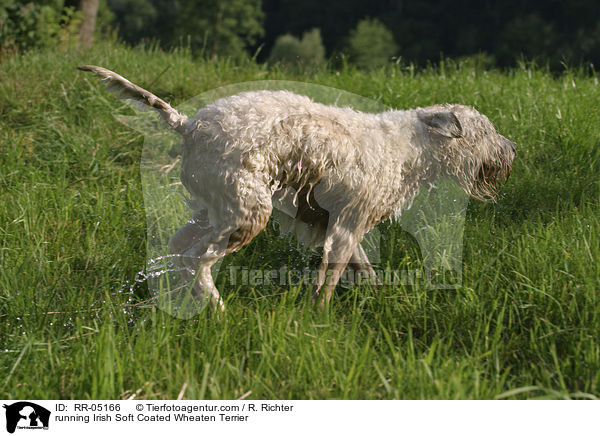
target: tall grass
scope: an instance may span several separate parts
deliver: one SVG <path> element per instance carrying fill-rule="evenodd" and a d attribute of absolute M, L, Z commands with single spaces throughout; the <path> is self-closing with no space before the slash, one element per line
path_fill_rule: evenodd
<path fill-rule="evenodd" d="M 248 398 L 592 398 L 600 395 L 600 266 L 600 88 L 597 75 L 569 70 L 558 76 L 526 66 L 508 72 L 486 71 L 446 61 L 437 69 L 418 71 L 400 66 L 366 73 L 350 69 L 334 72 L 320 70 L 307 75 L 268 69 L 254 63 L 194 60 L 185 49 L 168 53 L 151 48 L 128 48 L 102 43 L 89 52 L 34 52 L 8 60 L 0 68 L 0 397 L 33 398 Z M 93 63 L 111 68 L 176 104 L 209 89 L 237 82 L 268 79 L 300 80 L 336 87 L 402 108 L 449 102 L 473 105 L 491 118 L 499 131 L 519 144 L 513 174 L 503 189 L 504 197 L 494 204 L 470 203 L 464 237 L 463 286 L 451 291 L 414 286 L 339 288 L 332 310 L 322 313 L 311 309 L 306 286 L 234 285 L 222 274 L 218 281 L 229 308 L 221 318 L 204 312 L 189 321 L 174 318 L 153 306 L 144 281 L 135 281 L 145 262 L 146 231 L 139 170 L 142 136 L 118 123 L 114 114 L 131 115 L 131 109 L 113 100 L 95 80 L 74 70 L 76 65 Z M 299 259 L 287 240 L 276 239 L 269 230 L 230 260 L 253 268 L 278 267 Z M 388 224 L 381 228 L 395 244 L 386 262 L 408 269 L 420 269 L 421 257 L 417 243 L 397 226 Z"/>

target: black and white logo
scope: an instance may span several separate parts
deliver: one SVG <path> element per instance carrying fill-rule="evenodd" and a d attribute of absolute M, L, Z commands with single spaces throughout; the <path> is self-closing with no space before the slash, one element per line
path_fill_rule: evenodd
<path fill-rule="evenodd" d="M 10 434 L 14 433 L 16 429 L 48 429 L 50 416 L 51 412 L 45 408 L 31 402 L 22 401 L 7 405 L 2 405 L 6 410 L 6 429 Z"/>

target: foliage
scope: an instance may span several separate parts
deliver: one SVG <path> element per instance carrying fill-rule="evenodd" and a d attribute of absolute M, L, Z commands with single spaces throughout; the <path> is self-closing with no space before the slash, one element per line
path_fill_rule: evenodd
<path fill-rule="evenodd" d="M 58 0 L 34 3 L 17 0 L 5 0 L 0 6 L 0 55 L 38 47 L 47 47 L 57 45 L 67 46 L 78 38 L 78 32 L 81 19 L 81 14 L 72 7 L 65 7 L 63 0 Z"/>
<path fill-rule="evenodd" d="M 97 16 L 96 23 L 96 33 L 99 39 L 105 38 L 106 39 L 111 39 L 114 33 L 116 35 L 116 29 L 112 28 L 116 18 L 115 15 L 111 10 L 108 5 L 107 0 L 100 0 L 99 3 Z"/>
<path fill-rule="evenodd" d="M 520 54 L 527 59 L 547 59 L 552 55 L 551 51 L 554 50 L 558 41 L 555 40 L 555 32 L 552 25 L 546 22 L 537 15 L 533 14 L 532 15 L 518 16 L 506 25 L 499 39 L 498 58 L 505 65 L 513 60 L 516 54 Z"/>
<path fill-rule="evenodd" d="M 256 45 L 264 34 L 263 21 L 264 17 L 260 0 L 176 0 L 172 2 L 165 2 L 161 0 L 108 0 L 109 6 L 115 14 L 120 34 L 127 42 L 137 42 L 141 39 L 158 39 L 164 46 L 176 46 L 183 42 L 190 45 L 195 52 L 209 56 L 229 56 L 238 57 L 246 55 L 248 50 Z"/>
<path fill-rule="evenodd" d="M 461 57 L 456 60 L 463 68 L 470 68 L 476 71 L 488 71 L 494 69 L 497 63 L 497 62 L 494 56 L 483 52 L 475 54 Z"/>
<path fill-rule="evenodd" d="M 600 9 L 595 0 L 571 0 L 549 3 L 539 0 L 507 0 L 495 6 L 486 2 L 457 2 L 453 0 L 374 1 L 348 0 L 304 0 L 300 2 L 273 0 L 172 0 L 101 0 L 97 20 L 98 33 L 113 35 L 132 45 L 150 42 L 169 48 L 189 45 L 196 54 L 211 56 L 256 56 L 259 61 L 267 61 L 278 39 L 283 35 L 300 35 L 314 28 L 320 29 L 326 57 L 334 58 L 348 49 L 348 36 L 365 17 L 372 17 L 387 27 L 400 47 L 371 53 L 371 45 L 357 42 L 357 51 L 370 55 L 361 64 L 381 64 L 383 57 L 398 56 L 404 61 L 421 67 L 448 58 L 457 59 L 487 53 L 497 67 L 512 67 L 523 61 L 533 60 L 560 72 L 564 65 L 600 65 Z M 20 50 L 51 45 L 66 45 L 75 40 L 80 17 L 74 8 L 79 0 L 2 0 L 0 4 L 0 56 Z M 283 42 L 297 46 L 287 36 Z"/>
<path fill-rule="evenodd" d="M 270 54 L 269 61 L 272 63 L 281 63 L 293 66 L 306 68 L 308 67 L 322 65 L 325 61 L 325 49 L 323 45 L 319 29 L 313 29 L 304 33 L 301 40 L 289 34 L 278 37 Z"/>
<path fill-rule="evenodd" d="M 159 12 L 151 0 L 107 0 L 108 8 L 114 13 L 114 25 L 118 30 L 119 36 L 127 42 L 133 43 L 138 42 L 144 38 L 148 38 L 152 36 L 156 38 L 165 37 L 159 32 L 163 31 L 164 25 L 161 27 L 159 23 L 161 21 L 167 23 L 173 19 L 169 10 L 165 11 L 165 15 L 159 15 Z M 174 2 L 172 11 L 178 3 Z"/>
<path fill-rule="evenodd" d="M 563 50 L 566 52 L 565 57 L 568 59 L 586 59 L 596 63 L 596 65 L 600 65 L 600 18 L 591 28 L 582 28 L 578 29 L 575 39 L 576 43 L 572 46 L 563 47 Z"/>
<path fill-rule="evenodd" d="M 348 41 L 347 48 L 351 61 L 358 66 L 362 68 L 375 68 L 380 67 L 388 63 L 397 52 L 398 49 L 391 32 L 377 19 L 366 19 L 360 21 L 350 34 Z"/>
<path fill-rule="evenodd" d="M 272 46 L 277 36 L 285 33 L 300 34 L 307 29 L 320 27 L 328 55 L 340 51 L 343 47 L 347 36 L 358 21 L 366 17 L 377 18 L 391 30 L 395 40 L 400 46 L 399 56 L 404 60 L 424 67 L 429 62 L 436 62 L 443 58 L 457 58 L 484 52 L 494 56 L 499 67 L 515 66 L 525 55 L 526 59 L 536 58 L 544 63 L 549 59 L 551 68 L 559 72 L 562 68 L 561 60 L 578 66 L 583 60 L 600 66 L 600 8 L 595 0 L 570 0 L 550 3 L 539 0 L 506 0 L 502 2 L 458 2 L 454 0 L 439 0 L 434 2 L 426 0 L 394 1 L 330 0 L 325 6 L 321 0 L 304 0 L 300 2 L 282 2 L 278 0 L 264 0 L 266 40 L 266 49 Z M 552 43 L 549 47 L 543 38 L 549 36 Z M 522 26 L 527 22 L 534 25 L 529 28 Z M 520 36 L 514 32 L 521 29 L 524 33 Z"/>
<path fill-rule="evenodd" d="M 193 47 L 202 46 L 207 55 L 230 56 L 238 57 L 244 55 L 245 49 L 257 43 L 258 39 L 264 35 L 262 24 L 263 16 L 260 0 L 205 0 L 201 2 L 195 1 L 184 2 L 182 13 L 179 17 L 176 35 L 180 38 L 189 37 Z"/>

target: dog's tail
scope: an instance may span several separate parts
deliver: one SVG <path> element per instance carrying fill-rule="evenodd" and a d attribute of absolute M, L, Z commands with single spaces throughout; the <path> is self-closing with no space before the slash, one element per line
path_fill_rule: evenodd
<path fill-rule="evenodd" d="M 189 123 L 189 119 L 186 115 L 179 112 L 163 100 L 146 90 L 134 84 L 120 75 L 102 67 L 90 65 L 76 67 L 80 70 L 93 72 L 103 78 L 102 82 L 107 86 L 108 90 L 117 94 L 120 99 L 129 99 L 158 110 L 161 116 L 170 127 L 182 134 L 186 131 Z"/>

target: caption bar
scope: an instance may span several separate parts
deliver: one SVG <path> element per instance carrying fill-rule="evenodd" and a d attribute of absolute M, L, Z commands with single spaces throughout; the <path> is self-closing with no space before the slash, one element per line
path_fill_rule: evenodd
<path fill-rule="evenodd" d="M 178 434 L 197 434 L 215 431 L 219 434 L 270 435 L 293 434 L 361 434 L 388 433 L 392 429 L 403 434 L 416 434 L 505 435 L 509 433 L 523 434 L 527 433 L 547 435 L 597 433 L 597 418 L 600 414 L 600 402 L 596 401 L 400 401 L 240 401 L 171 401 L 155 400 L 133 401 L 92 401 L 0 400 L 5 412 L 0 414 L 0 434 L 12 434 L 23 436 L 40 434 L 85 435 L 127 434 L 164 435 L 174 431 Z"/>

